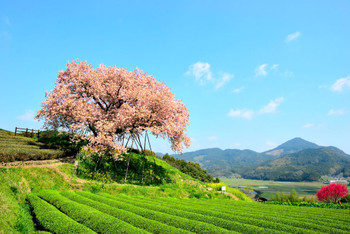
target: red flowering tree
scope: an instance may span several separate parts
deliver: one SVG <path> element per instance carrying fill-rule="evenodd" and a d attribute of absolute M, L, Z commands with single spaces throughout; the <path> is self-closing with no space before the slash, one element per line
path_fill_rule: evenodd
<path fill-rule="evenodd" d="M 44 118 L 46 124 L 69 128 L 69 130 L 74 131 L 89 141 L 88 147 L 93 151 L 114 150 L 116 155 L 125 150 L 125 140 L 132 138 L 141 144 L 140 135 L 146 131 L 163 138 L 168 138 L 174 151 L 182 151 L 184 145 L 188 147 L 191 139 L 184 133 L 189 123 L 189 112 L 181 100 L 176 100 L 173 94 L 166 85 L 140 70 L 129 71 L 123 68 L 100 66 L 96 69 L 85 62 L 80 62 L 76 60 L 67 64 L 66 71 L 59 71 L 55 89 L 46 94 L 46 99 L 42 104 L 42 109 L 38 111 L 37 118 Z"/>
<path fill-rule="evenodd" d="M 333 183 L 326 186 L 322 186 L 320 190 L 316 193 L 317 199 L 322 202 L 337 203 L 342 199 L 340 198 L 347 196 L 348 193 L 347 186 L 342 184 L 337 184 Z"/>

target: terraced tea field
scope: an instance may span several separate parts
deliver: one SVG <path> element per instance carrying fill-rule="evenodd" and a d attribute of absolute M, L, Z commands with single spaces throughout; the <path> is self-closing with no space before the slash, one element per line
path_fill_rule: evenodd
<path fill-rule="evenodd" d="M 56 192 L 58 191 L 43 191 L 36 195 L 31 193 L 28 198 L 33 210 L 39 229 L 45 230 L 56 233 L 176 233 L 298 233 L 350 233 L 350 217 L 349 210 L 339 210 L 303 207 L 293 207 L 227 200 L 200 200 L 196 199 L 150 198 L 121 195 L 112 196 L 104 193 L 94 194 L 89 192 L 77 191 Z"/>

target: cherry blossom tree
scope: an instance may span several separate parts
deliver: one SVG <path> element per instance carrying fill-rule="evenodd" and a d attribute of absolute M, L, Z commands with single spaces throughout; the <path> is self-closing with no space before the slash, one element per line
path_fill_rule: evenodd
<path fill-rule="evenodd" d="M 348 192 L 346 185 L 333 183 L 326 186 L 322 186 L 320 190 L 316 193 L 317 199 L 322 202 L 337 203 L 342 199 L 340 198 L 347 196 Z"/>
<path fill-rule="evenodd" d="M 172 150 L 181 152 L 184 146 L 189 147 L 190 139 L 185 133 L 186 129 L 189 124 L 189 111 L 181 101 L 175 99 L 174 95 L 164 83 L 158 81 L 153 77 L 136 68 L 133 72 L 123 68 L 100 66 L 96 69 L 84 61 L 75 60 L 67 64 L 66 70 L 59 72 L 55 87 L 53 91 L 46 93 L 46 99 L 42 104 L 42 109 L 38 110 L 37 119 L 44 119 L 46 125 L 68 128 L 89 141 L 88 148 L 95 151 L 113 150 L 117 155 L 125 150 L 125 141 L 131 138 L 141 144 L 140 135 L 148 131 L 158 137 L 166 138 L 170 141 Z"/>

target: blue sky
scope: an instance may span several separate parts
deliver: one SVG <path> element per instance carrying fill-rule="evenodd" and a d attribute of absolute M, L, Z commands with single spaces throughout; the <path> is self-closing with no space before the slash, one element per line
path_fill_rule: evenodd
<path fill-rule="evenodd" d="M 188 135 L 192 138 L 192 144 L 188 151 L 211 147 L 249 149 L 261 152 L 272 148 L 294 137 L 300 137 L 321 145 L 335 145 L 350 154 L 350 1 L 134 1 L 0 1 L 0 128 L 14 131 L 15 126 L 37 128 L 42 125 L 32 119 L 45 97 L 45 92 L 53 89 L 59 71 L 65 69 L 66 63 L 75 59 L 84 60 L 96 67 L 101 63 L 111 66 L 124 67 L 130 70 L 138 67 L 168 85 L 178 99 L 182 99 L 191 113 Z M 171 152 L 168 142 L 153 139 L 153 150 L 161 152 Z"/>

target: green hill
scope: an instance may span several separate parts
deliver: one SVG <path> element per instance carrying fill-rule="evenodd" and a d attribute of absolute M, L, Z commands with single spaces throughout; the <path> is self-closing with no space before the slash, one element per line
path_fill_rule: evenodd
<path fill-rule="evenodd" d="M 60 191 L 74 190 L 82 190 L 94 192 L 103 192 L 114 195 L 121 194 L 142 196 L 152 198 L 168 197 L 177 198 L 221 198 L 230 199 L 231 197 L 209 190 L 209 186 L 197 180 L 173 167 L 161 159 L 146 155 L 145 159 L 144 184 L 140 183 L 139 176 L 143 174 L 141 169 L 143 159 L 142 155 L 135 153 L 129 153 L 124 160 L 130 158 L 130 163 L 127 182 L 132 184 L 121 184 L 114 181 L 110 173 L 115 170 L 112 163 L 107 162 L 103 163 L 96 172 L 95 174 L 88 168 L 89 164 L 80 163 L 78 177 L 74 172 L 74 165 L 69 163 L 59 163 L 40 165 L 36 165 L 13 167 L 5 167 L 0 165 L 0 212 L 2 218 L 0 220 L 0 233 L 28 233 L 36 229 L 31 213 L 31 209 L 26 199 L 29 194 L 38 193 L 43 190 L 52 189 Z M 62 153 L 60 150 L 46 149 L 47 145 L 34 139 L 9 135 L 7 134 L 0 134 L 0 141 L 2 160 L 7 160 L 42 159 L 40 160 L 50 159 L 53 155 L 58 156 Z M 119 168 L 120 177 L 124 178 L 125 169 Z M 239 191 L 234 191 L 242 197 L 246 198 L 245 194 Z M 117 167 L 121 167 L 124 163 L 120 162 Z M 160 184 L 155 182 L 160 180 Z M 102 171 L 106 169 L 111 171 Z M 49 210 L 45 210 L 44 214 Z"/>
<path fill-rule="evenodd" d="M 322 175 L 335 175 L 340 171 L 344 176 L 348 175 L 346 167 L 339 170 L 340 166 L 334 166 L 332 160 L 328 160 L 324 155 L 319 153 L 324 151 L 319 149 L 328 150 L 327 155 L 332 158 L 332 154 L 350 160 L 350 156 L 341 150 L 333 146 L 323 147 L 311 142 L 305 140 L 301 138 L 295 138 L 286 142 L 271 150 L 260 153 L 250 150 L 246 150 L 230 149 L 222 150 L 218 148 L 204 149 L 191 152 L 187 152 L 181 155 L 175 155 L 177 158 L 198 163 L 212 175 L 218 177 L 230 177 L 243 176 L 243 178 L 289 180 L 297 181 L 308 180 L 314 180 Z M 298 168 L 295 168 L 294 161 L 289 158 L 284 156 L 292 154 L 297 157 L 299 152 L 303 155 L 307 152 L 307 159 L 312 161 L 298 160 Z M 267 163 L 271 162 L 271 160 L 277 160 L 273 163 L 287 163 L 282 168 L 270 168 Z M 324 163 L 317 163 L 317 158 L 322 156 L 326 158 Z M 286 167 L 288 172 L 283 173 Z M 334 164 L 341 165 L 341 162 Z"/>
<path fill-rule="evenodd" d="M 211 148 L 209 149 L 205 149 L 192 152 L 188 152 L 181 155 L 175 155 L 175 157 L 188 161 L 192 161 L 198 163 L 211 174 L 217 177 L 222 176 L 229 177 L 233 174 L 231 173 L 240 172 L 242 167 L 248 167 L 257 165 L 265 161 L 273 158 L 272 156 L 268 155 L 261 154 L 251 150 L 246 150 L 230 149 L 222 150 L 218 148 Z"/>
<path fill-rule="evenodd" d="M 282 157 L 262 163 L 253 169 L 249 170 L 242 175 L 246 178 L 268 180 L 291 181 L 315 181 L 320 179 L 324 175 L 337 175 L 341 173 L 346 177 L 350 176 L 350 160 L 344 156 L 341 152 L 335 150 L 329 147 L 321 147 L 323 148 L 311 149 L 307 149 L 294 153 L 285 155 Z"/>
<path fill-rule="evenodd" d="M 265 152 L 262 154 L 271 155 L 275 157 L 283 156 L 284 155 L 293 153 L 298 152 L 305 149 L 316 149 L 321 147 L 316 144 L 305 140 L 301 138 L 294 138 L 282 144 L 275 148 Z"/>

